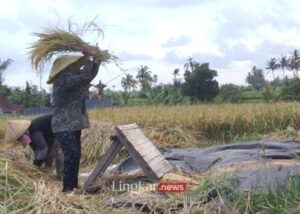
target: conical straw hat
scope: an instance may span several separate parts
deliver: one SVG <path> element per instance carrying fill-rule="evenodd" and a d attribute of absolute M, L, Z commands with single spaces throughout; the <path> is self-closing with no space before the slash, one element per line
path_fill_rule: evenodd
<path fill-rule="evenodd" d="M 51 69 L 49 77 L 47 83 L 50 84 L 51 84 L 53 80 L 57 75 L 61 73 L 61 71 L 70 65 L 74 63 L 76 63 L 79 68 L 84 64 L 84 58 L 83 56 L 69 55 L 65 55 L 58 57 L 54 62 Z"/>
<path fill-rule="evenodd" d="M 6 127 L 5 136 L 5 140 L 7 143 L 11 143 L 21 137 L 24 133 L 29 127 L 31 125 L 31 121 L 29 120 L 9 120 Z"/>

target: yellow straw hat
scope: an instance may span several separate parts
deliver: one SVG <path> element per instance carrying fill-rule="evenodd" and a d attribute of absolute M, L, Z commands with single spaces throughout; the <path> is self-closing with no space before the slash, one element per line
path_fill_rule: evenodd
<path fill-rule="evenodd" d="M 31 125 L 31 121 L 29 120 L 9 120 L 6 127 L 5 136 L 5 142 L 10 143 L 11 143 L 15 141 L 22 136 L 25 132 L 30 126 Z"/>
<path fill-rule="evenodd" d="M 74 63 L 79 63 L 76 65 L 80 68 L 84 63 L 83 56 L 67 55 L 65 55 L 58 57 L 54 62 L 48 79 L 47 84 L 51 84 L 54 78 L 64 69 L 70 65 Z"/>

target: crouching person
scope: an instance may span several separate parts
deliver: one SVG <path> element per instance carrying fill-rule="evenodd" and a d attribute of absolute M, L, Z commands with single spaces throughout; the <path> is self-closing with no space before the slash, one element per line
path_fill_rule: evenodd
<path fill-rule="evenodd" d="M 29 145 L 33 152 L 33 164 L 39 167 L 41 167 L 44 162 L 45 166 L 51 168 L 53 160 L 55 158 L 56 166 L 57 176 L 60 180 L 62 176 L 62 166 L 57 166 L 63 157 L 60 151 L 60 147 L 58 142 L 54 140 L 54 135 L 51 126 L 52 114 L 48 114 L 36 118 L 31 121 L 29 120 L 9 120 L 6 127 L 5 138 L 6 143 L 12 143 L 18 141 L 24 148 Z"/>

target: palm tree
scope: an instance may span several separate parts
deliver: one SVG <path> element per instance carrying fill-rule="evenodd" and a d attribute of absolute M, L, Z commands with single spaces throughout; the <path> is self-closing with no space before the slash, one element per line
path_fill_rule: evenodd
<path fill-rule="evenodd" d="M 273 79 L 275 79 L 275 76 L 274 71 L 278 69 L 280 65 L 278 64 L 276 58 L 271 58 L 270 60 L 266 62 L 267 67 L 265 68 L 271 71 L 273 75 Z"/>
<path fill-rule="evenodd" d="M 178 89 L 180 84 L 180 80 L 178 79 L 177 78 L 178 74 L 179 75 L 180 70 L 181 69 L 178 68 L 174 69 L 173 73 L 174 77 L 174 79 L 173 80 L 175 89 Z"/>
<path fill-rule="evenodd" d="M 153 77 L 151 75 L 151 71 L 148 66 L 144 66 L 142 64 L 138 70 L 138 73 L 136 77 L 139 81 L 141 86 L 141 89 L 143 93 L 147 91 L 147 90 L 151 88 L 151 84 L 153 81 Z"/>
<path fill-rule="evenodd" d="M 32 86 L 28 83 L 30 82 L 26 81 L 25 94 L 25 107 L 31 107 L 31 102 L 32 90 Z"/>
<path fill-rule="evenodd" d="M 8 58 L 7 60 L 1 61 L 1 58 L 0 61 L 0 85 L 1 87 L 4 81 L 4 77 L 3 74 L 4 70 L 5 70 L 10 66 L 13 61 L 13 60 Z"/>
<path fill-rule="evenodd" d="M 288 61 L 286 57 L 287 56 L 282 56 L 284 57 L 280 57 L 282 58 L 277 61 L 279 61 L 279 65 L 282 70 L 283 76 L 282 78 L 284 79 L 285 77 L 285 70 L 288 66 Z"/>
<path fill-rule="evenodd" d="M 259 69 L 255 66 L 253 66 L 251 72 L 249 72 L 246 78 L 246 82 L 258 91 L 262 89 L 264 86 L 266 81 L 265 80 L 264 74 L 262 69 Z"/>
<path fill-rule="evenodd" d="M 132 90 L 130 89 L 135 89 L 137 86 L 137 82 L 133 77 L 132 75 L 128 74 L 126 74 L 126 77 L 122 78 L 121 83 L 122 86 L 126 92 Z"/>
<path fill-rule="evenodd" d="M 151 72 L 152 71 L 150 71 L 148 66 L 144 66 L 142 64 L 138 70 L 138 73 L 136 77 L 139 81 L 143 81 L 145 80 L 149 81 L 151 80 L 152 82 Z"/>
<path fill-rule="evenodd" d="M 295 78 L 298 77 L 298 72 L 300 68 L 300 59 L 299 55 L 298 50 L 295 49 L 294 51 L 289 58 L 288 63 L 289 61 L 288 66 L 289 70 L 292 70 L 293 72 L 293 74 Z"/>
<path fill-rule="evenodd" d="M 158 75 L 156 74 L 154 74 L 152 78 L 154 84 L 157 83 L 158 79 Z"/>
<path fill-rule="evenodd" d="M 174 77 L 174 81 L 177 81 L 177 77 L 179 74 L 180 70 L 181 69 L 178 68 L 174 69 L 173 73 Z"/>
<path fill-rule="evenodd" d="M 192 57 L 189 57 L 187 60 L 187 61 L 184 66 L 185 70 L 187 70 L 191 69 L 192 72 L 194 70 L 194 68 L 196 61 L 194 61 Z"/>

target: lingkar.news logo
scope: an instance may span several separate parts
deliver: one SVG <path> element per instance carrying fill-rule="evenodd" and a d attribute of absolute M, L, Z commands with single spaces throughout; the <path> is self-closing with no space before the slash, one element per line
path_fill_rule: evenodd
<path fill-rule="evenodd" d="M 157 188 L 157 191 L 160 192 L 185 192 L 187 184 L 186 182 L 160 182 Z"/>
<path fill-rule="evenodd" d="M 113 191 L 120 192 L 126 191 L 130 192 L 131 197 L 137 197 L 139 193 L 144 192 L 153 191 L 173 193 L 181 193 L 186 191 L 187 183 L 188 182 L 161 182 L 157 185 L 158 184 L 146 184 L 141 182 L 129 184 L 130 183 L 123 183 L 122 181 L 116 182 L 113 181 L 112 185 Z"/>

